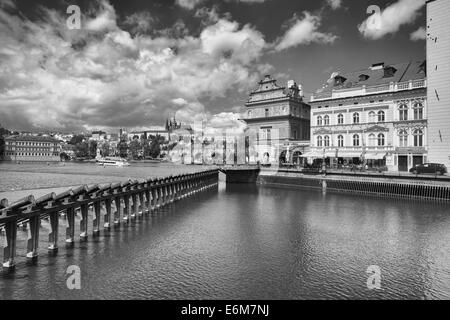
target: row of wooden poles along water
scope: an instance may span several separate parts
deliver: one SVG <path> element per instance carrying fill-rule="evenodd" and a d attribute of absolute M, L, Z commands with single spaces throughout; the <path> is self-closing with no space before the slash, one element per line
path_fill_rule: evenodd
<path fill-rule="evenodd" d="M 41 219 L 48 219 L 50 224 L 49 243 L 48 248 L 50 252 L 56 253 L 58 248 L 58 232 L 60 217 L 64 216 L 67 221 L 66 236 L 66 244 L 73 244 L 75 240 L 75 217 L 77 213 L 81 214 L 80 227 L 80 240 L 86 240 L 88 236 L 88 216 L 91 211 L 93 218 L 93 235 L 97 236 L 100 232 L 100 221 L 102 213 L 104 218 L 103 229 L 108 230 L 113 225 L 118 226 L 122 222 L 127 223 L 131 220 L 140 217 L 168 204 L 217 185 L 218 181 L 218 169 L 204 172 L 137 181 L 130 180 L 124 183 L 115 183 L 104 185 L 82 186 L 70 189 L 60 194 L 51 193 L 36 199 L 31 195 L 10 204 L 4 199 L 0 201 L 0 226 L 5 234 L 6 240 L 3 258 L 3 268 L 13 269 L 15 265 L 17 234 L 18 225 L 29 224 L 26 259 L 36 260 L 38 255 L 39 231 Z"/>

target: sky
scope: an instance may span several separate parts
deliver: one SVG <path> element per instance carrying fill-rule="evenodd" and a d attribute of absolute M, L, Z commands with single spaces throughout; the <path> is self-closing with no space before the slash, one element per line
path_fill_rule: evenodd
<path fill-rule="evenodd" d="M 343 72 L 365 68 L 376 62 L 396 63 L 425 59 L 425 0 L 144 0 L 63 0 L 0 0 L 0 125 L 9 129 L 35 131 L 51 130 L 69 132 L 99 129 L 114 132 L 119 128 L 139 129 L 164 124 L 167 118 L 175 116 L 177 120 L 186 123 L 203 120 L 218 128 L 238 125 L 249 94 L 266 74 L 270 74 L 283 86 L 291 79 L 303 85 L 306 100 L 325 83 L 333 72 Z M 77 29 L 76 11 L 68 10 L 72 4 L 80 9 L 80 23 Z"/>

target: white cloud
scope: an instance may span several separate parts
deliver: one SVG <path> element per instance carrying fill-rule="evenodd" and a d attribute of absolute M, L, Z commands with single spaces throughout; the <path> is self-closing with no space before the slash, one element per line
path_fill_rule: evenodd
<path fill-rule="evenodd" d="M 335 10 L 339 9 L 342 5 L 342 0 L 327 0 L 328 5 L 334 10 Z"/>
<path fill-rule="evenodd" d="M 380 39 L 389 34 L 394 34 L 399 30 L 401 26 L 414 23 L 415 19 L 419 16 L 420 10 L 425 4 L 425 0 L 398 0 L 397 2 L 390 5 L 381 12 L 372 14 L 358 26 L 359 31 L 365 38 L 373 40 Z"/>
<path fill-rule="evenodd" d="M 333 43 L 338 37 L 329 33 L 323 33 L 318 30 L 321 25 L 321 17 L 312 14 L 308 12 L 304 12 L 304 16 L 300 19 L 295 16 L 289 22 L 290 27 L 281 38 L 276 41 L 275 50 L 280 51 L 300 45 L 313 43 Z"/>
<path fill-rule="evenodd" d="M 410 34 L 410 39 L 413 41 L 425 40 L 426 38 L 426 31 L 424 27 L 421 27 L 415 31 L 414 32 Z"/>
<path fill-rule="evenodd" d="M 227 57 L 245 64 L 247 64 L 256 59 L 260 56 L 265 46 L 265 42 L 262 34 L 252 28 L 248 24 L 239 30 L 239 26 L 237 22 L 229 21 L 221 18 L 217 23 L 206 28 L 202 32 L 200 36 L 202 47 L 204 52 L 217 57 Z"/>
<path fill-rule="evenodd" d="M 191 10 L 202 2 L 204 0 L 176 0 L 176 4 L 186 9 Z"/>
<path fill-rule="evenodd" d="M 65 23 L 66 13 L 49 10 L 37 21 L 31 21 L 21 16 L 10 14 L 0 8 L 0 36 L 2 43 L 0 50 L 0 118 L 4 126 L 20 129 L 47 128 L 61 128 L 75 130 L 88 127 L 101 128 L 142 127 L 164 123 L 166 118 L 175 114 L 181 121 L 191 121 L 210 117 L 219 110 L 216 105 L 204 103 L 218 97 L 224 97 L 232 90 L 246 91 L 260 79 L 262 69 L 267 70 L 271 66 L 255 64 L 263 53 L 266 46 L 263 36 L 249 25 L 241 26 L 236 22 L 223 18 L 209 25 L 196 37 L 180 32 L 176 36 L 167 30 L 134 36 L 120 27 L 114 8 L 105 1 L 93 18 L 82 17 L 88 22 L 89 28 L 73 32 L 67 29 Z"/>

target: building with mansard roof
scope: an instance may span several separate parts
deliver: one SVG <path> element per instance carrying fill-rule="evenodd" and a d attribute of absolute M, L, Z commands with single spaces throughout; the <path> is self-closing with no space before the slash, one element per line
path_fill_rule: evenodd
<path fill-rule="evenodd" d="M 311 150 L 306 156 L 311 161 L 324 162 L 331 166 L 345 167 L 356 165 L 366 165 L 371 168 L 393 171 L 407 171 L 412 167 L 427 161 L 427 136 L 428 132 L 427 115 L 426 61 L 418 61 L 396 64 L 377 63 L 366 68 L 355 71 L 334 73 L 323 88 L 311 97 Z"/>

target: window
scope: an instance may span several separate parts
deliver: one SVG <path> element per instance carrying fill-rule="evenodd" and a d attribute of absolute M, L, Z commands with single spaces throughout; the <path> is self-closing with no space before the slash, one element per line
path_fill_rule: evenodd
<path fill-rule="evenodd" d="M 252 110 L 249 110 L 248 113 L 248 117 L 251 118 L 253 114 Z"/>
<path fill-rule="evenodd" d="M 269 109 L 265 109 L 265 117 L 269 117 Z"/>
<path fill-rule="evenodd" d="M 398 134 L 399 139 L 399 143 L 400 147 L 407 147 L 408 145 L 408 132 L 405 130 L 400 130 L 400 132 Z"/>
<path fill-rule="evenodd" d="M 374 111 L 371 111 L 369 114 L 369 122 L 375 122 L 375 119 L 376 115 Z"/>
<path fill-rule="evenodd" d="M 353 136 L 353 146 L 359 146 L 360 142 L 359 136 L 360 135 L 356 134 L 354 135 Z"/>
<path fill-rule="evenodd" d="M 417 147 L 422 147 L 423 145 L 423 131 L 419 129 L 418 129 L 413 132 L 414 138 L 414 146 Z"/>
<path fill-rule="evenodd" d="M 414 119 L 417 120 L 422 120 L 423 118 L 423 110 L 424 108 L 422 103 L 418 102 L 417 101 L 414 105 L 413 110 L 414 108 Z"/>
<path fill-rule="evenodd" d="M 384 134 L 380 133 L 379 135 L 378 133 L 378 146 L 384 146 L 385 144 L 385 138 Z"/>
<path fill-rule="evenodd" d="M 399 106 L 399 119 L 400 121 L 404 121 L 408 120 L 408 106 L 404 103 Z"/>
<path fill-rule="evenodd" d="M 344 139 L 342 135 L 339 135 L 338 138 L 338 147 L 343 147 L 344 145 Z"/>
<path fill-rule="evenodd" d="M 381 110 L 379 111 L 378 112 L 378 122 L 384 122 L 385 120 L 385 112 Z"/>
<path fill-rule="evenodd" d="M 374 134 L 370 134 L 369 137 L 369 146 L 376 146 L 376 139 Z"/>
<path fill-rule="evenodd" d="M 317 119 L 317 124 L 318 126 L 322 126 L 322 116 L 318 116 Z"/>
<path fill-rule="evenodd" d="M 322 147 L 323 143 L 323 141 L 322 136 L 318 136 L 317 139 L 317 145 L 318 147 Z"/>
<path fill-rule="evenodd" d="M 324 125 L 329 125 L 330 123 L 330 119 L 328 115 L 325 115 L 324 118 Z"/>
<path fill-rule="evenodd" d="M 324 139 L 324 145 L 325 147 L 329 147 L 330 145 L 330 138 L 329 136 L 325 136 Z"/>
<path fill-rule="evenodd" d="M 353 116 L 353 123 L 355 124 L 359 123 L 360 120 L 359 113 L 354 113 Z"/>
<path fill-rule="evenodd" d="M 344 118 L 343 114 L 339 114 L 337 118 L 338 120 L 338 124 L 343 124 L 344 122 Z"/>

